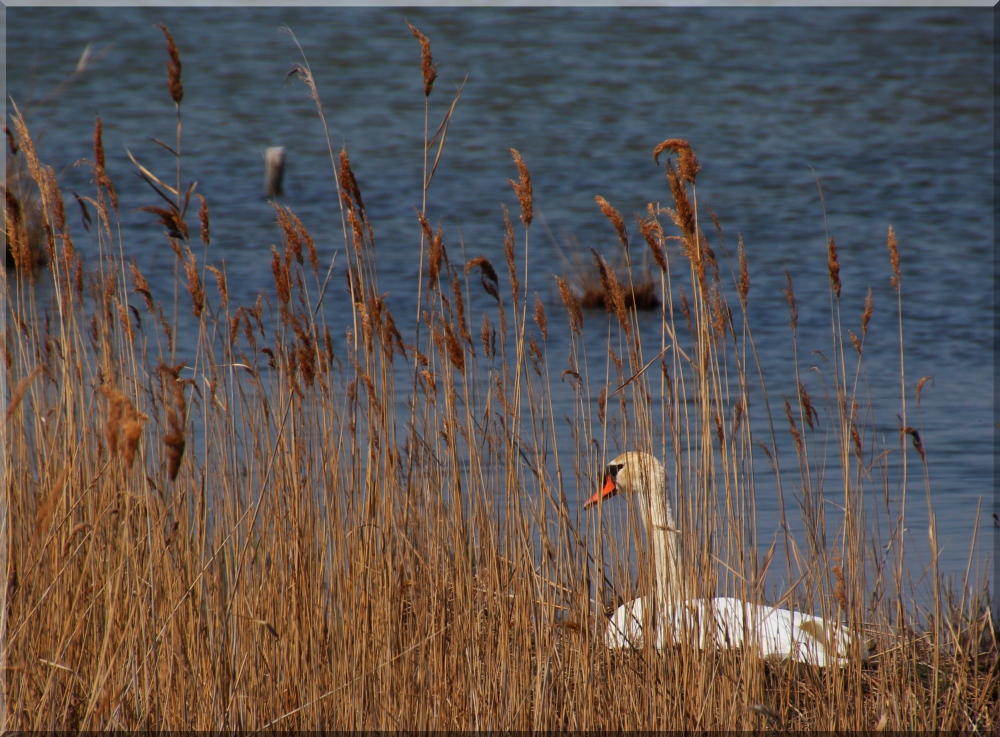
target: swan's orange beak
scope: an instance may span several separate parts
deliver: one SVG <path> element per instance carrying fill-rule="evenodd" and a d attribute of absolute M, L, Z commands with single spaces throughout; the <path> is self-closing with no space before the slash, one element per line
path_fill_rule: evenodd
<path fill-rule="evenodd" d="M 584 505 L 585 510 L 596 504 L 600 499 L 610 497 L 614 495 L 618 492 L 618 488 L 611 474 L 607 472 L 604 486 L 602 490 L 594 494 Z"/>

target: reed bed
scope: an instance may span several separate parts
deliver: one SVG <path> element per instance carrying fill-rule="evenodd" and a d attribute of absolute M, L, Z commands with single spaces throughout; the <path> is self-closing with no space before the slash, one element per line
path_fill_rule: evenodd
<path fill-rule="evenodd" d="M 167 28 L 168 92 L 177 110 L 176 170 L 158 174 L 134 162 L 151 189 L 148 210 L 176 255 L 176 301 L 159 302 L 118 231 L 120 202 L 105 165 L 100 119 L 94 128 L 93 190 L 81 199 L 98 256 L 84 261 L 74 244 L 54 172 L 38 159 L 28 125 L 15 107 L 11 134 L 38 190 L 47 273 L 17 267 L 8 276 L 4 354 L 5 581 L 2 625 L 4 729 L 62 729 L 934 729 L 994 732 L 999 728 L 997 631 L 985 582 L 971 575 L 951 589 L 935 567 L 931 608 L 917 606 L 902 547 L 903 519 L 891 520 L 888 558 L 865 500 L 888 497 L 904 484 L 886 456 L 901 453 L 903 474 L 926 475 L 926 456 L 905 412 L 922 388 L 906 375 L 900 333 L 900 443 L 884 448 L 860 387 L 870 304 L 862 316 L 840 316 L 839 256 L 829 240 L 831 340 L 827 401 L 811 397 L 804 384 L 782 401 L 750 390 L 762 386 L 745 309 L 751 295 L 745 249 L 730 266 L 705 232 L 696 199 L 697 157 L 684 140 L 665 140 L 653 153 L 666 172 L 670 206 L 652 205 L 631 224 L 604 198 L 596 200 L 620 240 L 627 266 L 641 247 L 655 260 L 662 312 L 661 343 L 643 346 L 628 284 L 598 259 L 607 313 L 584 313 L 571 286 L 558 281 L 566 312 L 546 313 L 531 266 L 533 204 L 530 164 L 512 150 L 513 213 L 503 209 L 505 263 L 449 261 L 441 230 L 425 214 L 455 100 L 448 102 L 436 134 L 430 134 L 435 65 L 429 39 L 417 29 L 427 115 L 423 203 L 412 230 L 421 265 L 417 331 L 402 335 L 378 285 L 377 224 L 369 221 L 347 150 L 329 152 L 340 199 L 343 241 L 339 263 L 320 264 L 313 237 L 288 206 L 274 204 L 282 245 L 271 253 L 274 288 L 251 305 L 229 300 L 225 267 L 211 258 L 211 194 L 194 195 L 180 153 L 184 93 L 180 53 Z M 846 623 L 866 639 L 872 659 L 829 669 L 763 661 L 752 651 L 610 650 L 603 643 L 607 606 L 651 590 L 648 551 L 633 518 L 610 507 L 589 517 L 570 516 L 568 500 L 589 496 L 616 449 L 635 448 L 664 457 L 684 534 L 684 587 L 694 595 L 734 595 L 762 601 L 771 556 L 757 556 L 754 477 L 769 473 L 790 501 L 781 514 L 801 514 L 805 537 L 783 536 L 791 587 L 782 601 Z M 570 382 L 578 398 L 569 424 L 554 415 L 550 388 Z M 906 253 L 889 230 L 886 266 L 904 310 L 899 261 Z M 351 312 L 352 328 L 332 336 L 323 316 L 331 301 Z M 608 344 L 587 347 L 582 320 L 608 319 Z M 323 117 L 320 93 L 304 55 L 294 70 Z M 547 353 L 547 335 L 557 329 L 571 336 L 568 362 Z M 822 498 L 833 488 L 843 514 L 828 522 Z M 555 434 L 570 431 L 576 452 L 560 457 Z M 787 294 L 794 342 L 798 307 L 790 279 Z M 330 286 L 333 271 L 346 272 L 347 292 Z M 793 439 L 794 454 L 780 454 L 778 437 Z"/>

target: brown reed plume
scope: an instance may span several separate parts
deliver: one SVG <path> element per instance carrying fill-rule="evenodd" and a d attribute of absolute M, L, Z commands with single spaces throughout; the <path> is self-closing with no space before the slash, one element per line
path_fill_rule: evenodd
<path fill-rule="evenodd" d="M 226 309 L 228 306 L 229 301 L 227 284 L 225 276 L 220 269 L 212 265 L 206 265 L 206 269 L 212 273 L 215 276 L 220 299 L 221 308 Z"/>
<path fill-rule="evenodd" d="M 180 371 L 184 368 L 186 361 L 172 367 L 160 362 L 157 371 L 168 394 L 164 401 L 167 431 L 163 439 L 167 455 L 167 477 L 172 481 L 176 480 L 184 454 L 186 445 L 186 433 L 187 405 L 183 382 L 180 378 Z"/>
<path fill-rule="evenodd" d="M 202 195 L 198 194 L 197 196 L 200 202 L 199 210 L 200 236 L 203 243 L 207 248 L 210 244 L 209 210 L 206 200 Z"/>
<path fill-rule="evenodd" d="M 471 348 L 473 348 L 473 344 L 466 317 L 465 307 L 463 294 L 460 282 L 456 271 L 452 269 L 452 292 L 455 302 L 456 317 L 459 328 L 459 334 L 463 341 Z"/>
<path fill-rule="evenodd" d="M 641 234 L 648 244 L 656 262 L 663 273 L 667 271 L 667 265 L 665 251 L 665 238 L 661 224 L 655 214 L 655 207 L 652 202 L 648 204 L 648 217 L 643 217 L 636 213 L 635 217 L 640 229 Z"/>
<path fill-rule="evenodd" d="M 534 319 L 542 334 L 543 340 L 547 340 L 547 320 L 543 306 L 536 291 L 535 296 L 535 304 Z"/>
<path fill-rule="evenodd" d="M 515 149 L 510 149 L 519 173 L 519 181 L 515 182 L 509 178 L 508 181 L 512 186 L 519 201 L 522 213 L 521 217 L 522 221 L 526 227 L 530 226 L 533 218 L 533 191 L 529 172 L 519 152 Z"/>
<path fill-rule="evenodd" d="M 25 220 L 20 203 L 12 191 L 8 188 L 5 193 L 6 197 L 6 209 L 7 221 L 6 225 L 7 247 L 15 267 L 19 270 L 26 270 L 32 265 L 32 259 L 24 224 Z"/>
<path fill-rule="evenodd" d="M 869 287 L 866 296 L 865 304 L 862 316 L 862 338 L 866 335 L 871 317 L 873 313 L 872 289 Z"/>
<path fill-rule="evenodd" d="M 627 253 L 628 250 L 628 240 L 624 221 L 620 213 L 608 203 L 606 199 L 600 196 L 596 196 L 595 201 L 600 208 L 603 214 L 607 217 L 614 227 L 618 236 L 620 242 Z"/>
<path fill-rule="evenodd" d="M 446 262 L 447 258 L 443 242 L 443 231 L 439 222 L 436 232 L 430 242 L 428 256 L 428 274 L 429 288 L 433 289 L 438 286 L 438 280 L 443 262 Z"/>
<path fill-rule="evenodd" d="M 187 289 L 192 301 L 192 311 L 195 317 L 201 317 L 205 304 L 205 295 L 204 286 L 201 280 L 198 268 L 197 260 L 189 246 L 185 245 L 183 251 L 184 255 L 183 262 L 183 267 L 187 283 Z"/>
<path fill-rule="evenodd" d="M 839 263 L 836 244 L 833 236 L 830 236 L 828 242 L 828 269 L 831 285 L 838 300 L 841 295 L 840 264 Z"/>
<path fill-rule="evenodd" d="M 343 147 L 339 155 L 340 165 L 340 173 L 338 179 L 342 189 L 342 195 L 345 199 L 345 203 L 349 206 L 355 206 L 360 215 L 362 220 L 367 223 L 363 201 L 359 187 L 349 160 L 347 149 Z M 371 234 L 371 226 L 369 225 L 369 234 Z"/>
<path fill-rule="evenodd" d="M 739 278 L 738 289 L 738 293 L 742 306 L 746 307 L 750 284 L 747 261 L 742 237 L 741 233 L 738 237 Z"/>
<path fill-rule="evenodd" d="M 95 116 L 95 126 L 93 136 L 94 158 L 94 163 L 102 172 L 106 166 L 106 159 L 103 144 L 103 128 L 100 116 Z"/>
<path fill-rule="evenodd" d="M 463 272 L 467 275 L 474 268 L 479 268 L 481 276 L 481 283 L 485 291 L 499 303 L 500 301 L 498 277 L 497 273 L 491 262 L 483 256 L 472 258 L 465 266 Z"/>
<path fill-rule="evenodd" d="M 658 156 L 665 151 L 677 154 L 678 158 L 678 169 L 681 179 L 694 185 L 698 173 L 700 169 L 700 165 L 689 143 L 682 139 L 668 139 L 659 144 L 654 150 L 653 159 L 658 164 Z"/>
<path fill-rule="evenodd" d="M 922 390 L 925 384 L 929 381 L 933 383 L 933 376 L 923 376 L 918 382 L 916 386 L 915 393 L 915 398 L 918 405 L 920 404 Z"/>
<path fill-rule="evenodd" d="M 433 85 L 437 75 L 437 65 L 433 63 L 431 52 L 431 47 L 429 39 L 415 27 L 406 20 L 407 25 L 420 44 L 422 53 L 421 60 L 421 69 L 424 85 L 424 91 L 425 97 L 429 97 L 431 93 Z"/>
<path fill-rule="evenodd" d="M 605 297 L 605 306 L 608 312 L 613 312 L 628 336 L 631 332 L 631 324 L 627 316 L 625 291 L 617 278 L 614 270 L 607 265 L 602 256 L 592 249 L 592 252 L 600 278 Z"/>
<path fill-rule="evenodd" d="M 901 282 L 898 250 L 896 238 L 893 228 L 890 226 L 888 230 L 888 236 L 887 243 L 890 256 L 892 269 L 891 284 L 894 290 L 898 292 L 900 291 Z"/>
<path fill-rule="evenodd" d="M 150 314 L 155 314 L 154 305 L 148 282 L 140 271 L 134 257 L 133 258 L 130 264 L 130 273 L 133 286 L 133 292 L 142 296 Z"/>
<path fill-rule="evenodd" d="M 567 310 L 570 320 L 571 332 L 581 335 L 583 320 L 583 315 L 580 304 L 575 294 L 565 281 L 558 276 L 556 278 L 561 298 Z"/>
<path fill-rule="evenodd" d="M 167 50 L 169 57 L 169 61 L 167 65 L 168 73 L 168 83 L 167 83 L 169 94 L 176 105 L 180 105 L 183 98 L 184 91 L 181 76 L 181 60 L 174 40 L 166 25 L 162 24 L 157 24 L 166 38 Z"/>
<path fill-rule="evenodd" d="M 794 334 L 797 330 L 799 313 L 794 293 L 792 278 L 790 273 L 786 268 L 785 272 L 786 280 L 786 286 L 783 291 L 789 306 L 789 312 L 790 328 Z"/>
<path fill-rule="evenodd" d="M 509 212 L 506 206 L 501 206 L 504 222 L 504 231 L 503 246 L 511 287 L 512 298 L 515 306 L 519 303 L 520 283 L 517 273 L 517 268 L 515 260 L 514 249 L 515 244 L 513 227 L 509 217 Z"/>

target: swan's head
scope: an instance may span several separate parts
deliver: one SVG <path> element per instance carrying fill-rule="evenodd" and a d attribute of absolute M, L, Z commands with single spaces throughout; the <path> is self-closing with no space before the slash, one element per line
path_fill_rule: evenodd
<path fill-rule="evenodd" d="M 592 496 L 584 505 L 585 509 L 597 504 L 599 500 L 611 497 L 620 492 L 650 494 L 652 490 L 661 488 L 663 483 L 664 469 L 658 460 L 649 453 L 630 451 L 620 455 L 610 462 L 606 468 L 603 488 Z"/>

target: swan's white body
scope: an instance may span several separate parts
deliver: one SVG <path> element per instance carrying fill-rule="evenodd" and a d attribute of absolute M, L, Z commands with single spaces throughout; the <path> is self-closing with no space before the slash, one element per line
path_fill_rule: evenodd
<path fill-rule="evenodd" d="M 700 648 L 750 647 L 767 659 L 786 659 L 818 666 L 845 665 L 849 662 L 852 638 L 850 631 L 842 625 L 825 622 L 822 618 L 798 612 L 745 602 L 731 597 L 685 600 L 680 590 L 679 563 L 678 534 L 666 496 L 664 468 L 653 456 L 629 451 L 609 464 L 605 487 L 587 502 L 588 507 L 621 491 L 632 492 L 640 507 L 640 520 L 653 528 L 650 536 L 660 612 L 645 612 L 650 605 L 648 598 L 636 599 L 619 607 L 610 620 L 605 637 L 607 646 L 612 648 L 641 647 L 644 640 L 644 626 L 653 624 L 655 628 L 655 645 L 659 650 L 680 642 L 696 642 Z M 862 646 L 861 658 L 868 657 Z"/>
<path fill-rule="evenodd" d="M 656 618 L 656 648 L 661 649 L 683 642 L 697 642 L 699 648 L 725 648 L 746 646 L 755 649 L 763 658 L 781 660 L 789 659 L 822 667 L 829 665 L 846 665 L 849 660 L 850 634 L 843 626 L 826 624 L 821 618 L 797 612 L 744 602 L 733 597 L 718 597 L 711 599 L 690 599 L 679 605 L 665 607 L 665 616 Z M 606 645 L 612 648 L 641 647 L 643 642 L 643 617 L 647 599 L 639 598 L 619 607 L 611 618 L 605 636 Z"/>

